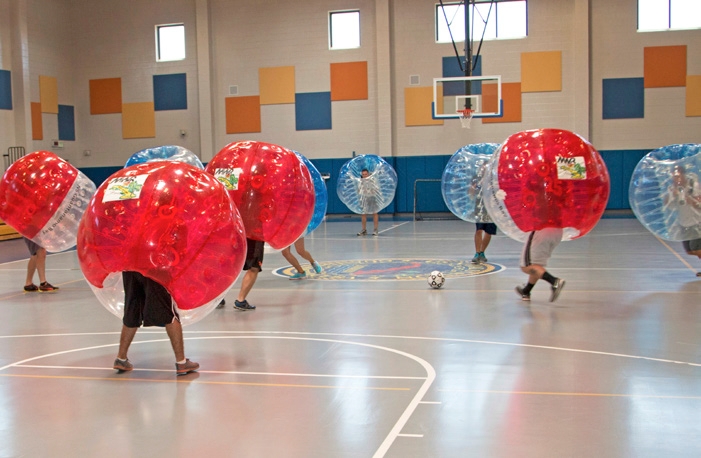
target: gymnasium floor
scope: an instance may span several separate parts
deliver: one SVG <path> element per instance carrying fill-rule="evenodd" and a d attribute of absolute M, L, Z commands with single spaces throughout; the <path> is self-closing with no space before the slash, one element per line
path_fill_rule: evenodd
<path fill-rule="evenodd" d="M 61 288 L 57 293 L 22 293 L 26 259 L 0 264 L 0 457 L 154 457 L 177 456 L 236 457 L 699 457 L 701 453 L 701 277 L 694 276 L 701 262 L 682 253 L 681 244 L 658 241 L 634 219 L 605 219 L 585 238 L 560 244 L 548 269 L 568 282 L 558 301 L 549 304 L 549 285 L 538 283 L 530 305 L 517 297 L 513 289 L 526 278 L 517 267 L 521 244 L 502 236 L 495 237 L 486 253 L 490 264 L 483 271 L 451 268 L 468 265 L 473 253 L 473 224 L 457 221 L 381 221 L 381 236 L 358 238 L 359 221 L 325 222 L 307 241 L 307 247 L 328 271 L 298 282 L 272 273 L 287 264 L 278 252 L 267 251 L 263 271 L 249 298 L 256 311 L 236 312 L 232 306 L 240 280 L 228 294 L 226 307 L 185 328 L 186 355 L 201 364 L 200 372 L 176 378 L 172 350 L 163 329 L 140 329 L 129 355 L 137 370 L 119 375 L 111 368 L 116 352 L 121 322 L 98 303 L 79 271 L 75 250 L 48 256 L 48 280 Z M 430 290 L 423 270 L 444 264 L 447 280 L 443 290 Z M 3 259 L 25 251 L 21 241 L 0 242 Z M 395 273 L 413 274 L 417 279 L 382 279 Z"/>

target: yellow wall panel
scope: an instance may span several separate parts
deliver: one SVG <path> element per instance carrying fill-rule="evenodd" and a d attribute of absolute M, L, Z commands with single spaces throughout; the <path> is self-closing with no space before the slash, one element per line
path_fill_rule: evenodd
<path fill-rule="evenodd" d="M 562 51 L 548 51 L 546 52 L 527 52 L 521 54 L 521 91 L 525 93 L 528 92 L 549 92 L 562 90 Z"/>
<path fill-rule="evenodd" d="M 686 116 L 701 116 L 701 75 L 688 75 L 686 81 Z"/>
<path fill-rule="evenodd" d="M 433 119 L 432 113 L 433 93 L 433 86 L 425 87 L 408 87 L 404 89 L 405 103 L 405 126 L 444 125 L 443 119 Z M 437 95 L 438 100 L 442 105 L 442 93 Z M 442 107 L 439 107 L 438 113 L 442 112 Z"/>
<path fill-rule="evenodd" d="M 259 79 L 260 101 L 261 105 L 278 104 L 291 104 L 295 103 L 295 66 L 287 66 L 285 67 L 279 67 L 259 68 Z"/>
<path fill-rule="evenodd" d="M 124 103 L 122 109 L 122 130 L 124 139 L 133 138 L 152 138 L 156 136 L 155 123 L 155 113 L 154 102 L 141 102 L 139 103 Z"/>
<path fill-rule="evenodd" d="M 43 76 L 39 76 L 40 95 L 41 111 L 44 113 L 49 113 L 58 114 L 58 93 L 57 80 L 55 77 Z"/>

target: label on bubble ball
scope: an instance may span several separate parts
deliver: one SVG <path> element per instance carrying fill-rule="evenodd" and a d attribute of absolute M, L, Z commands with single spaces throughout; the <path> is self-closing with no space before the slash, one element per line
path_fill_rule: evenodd
<path fill-rule="evenodd" d="M 149 175 L 143 174 L 144 175 L 131 176 L 114 178 L 109 181 L 104 193 L 102 203 L 116 201 L 121 201 L 135 199 L 139 199 L 144 183 Z"/>
<path fill-rule="evenodd" d="M 239 179 L 242 173 L 243 173 L 243 169 L 239 168 L 217 168 L 214 174 L 215 178 L 224 185 L 227 191 L 238 190 Z"/>
<path fill-rule="evenodd" d="M 586 166 L 584 157 L 579 156 L 575 157 L 563 157 L 560 156 L 556 157 L 557 169 L 557 175 L 558 179 L 567 180 L 582 180 L 586 179 Z"/>

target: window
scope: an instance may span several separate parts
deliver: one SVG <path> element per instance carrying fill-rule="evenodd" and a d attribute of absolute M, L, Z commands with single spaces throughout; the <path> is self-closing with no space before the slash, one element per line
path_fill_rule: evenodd
<path fill-rule="evenodd" d="M 697 0 L 638 0 L 638 31 L 642 32 L 653 31 L 695 29 L 701 28 L 701 1 Z"/>
<path fill-rule="evenodd" d="M 470 4 L 470 25 L 469 29 L 472 41 L 479 41 L 483 36 L 485 40 L 525 38 L 527 34 L 527 0 L 476 0 L 474 4 Z M 465 13 L 464 2 L 458 3 L 451 3 L 443 2 L 443 6 L 436 4 L 436 42 L 445 43 L 465 41 Z"/>
<path fill-rule="evenodd" d="M 360 47 L 360 14 L 358 10 L 352 11 L 335 11 L 329 13 L 329 49 L 351 49 Z"/>
<path fill-rule="evenodd" d="M 156 25 L 156 57 L 157 62 L 185 60 L 185 35 L 184 24 L 168 24 L 166 25 Z"/>

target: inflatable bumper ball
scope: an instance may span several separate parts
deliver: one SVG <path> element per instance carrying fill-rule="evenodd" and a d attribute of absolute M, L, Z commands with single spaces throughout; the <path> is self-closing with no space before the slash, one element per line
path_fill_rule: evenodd
<path fill-rule="evenodd" d="M 323 178 L 317 168 L 312 163 L 312 162 L 303 155 L 295 151 L 295 153 L 307 169 L 310 175 L 314 187 L 315 199 L 314 208 L 311 220 L 302 236 L 303 237 L 307 236 L 317 228 L 323 220 L 327 211 L 328 195 L 326 185 Z"/>
<path fill-rule="evenodd" d="M 234 283 L 242 269 L 246 253 L 246 242 L 242 220 L 223 186 L 208 173 L 185 163 L 166 161 L 139 164 L 120 170 L 108 178 L 98 189 L 81 221 L 78 233 L 78 257 L 83 274 L 102 304 L 117 317 L 123 317 L 124 293 L 121 276 L 122 271 L 136 271 L 156 281 L 169 291 L 178 310 L 183 325 L 191 324 L 201 319 L 214 309 Z"/>
<path fill-rule="evenodd" d="M 668 241 L 687 241 L 701 238 L 701 185 L 698 180 L 701 167 L 701 144 L 677 144 L 663 147 L 648 153 L 637 165 L 633 172 L 629 188 L 629 199 L 633 212 L 642 224 L 655 235 Z"/>
<path fill-rule="evenodd" d="M 492 222 L 483 203 L 482 181 L 487 165 L 500 145 L 495 143 L 481 143 L 467 145 L 458 150 L 449 160 L 442 175 L 441 186 L 442 195 L 446 205 L 453 214 L 464 221 L 479 223 L 488 223 Z"/>
<path fill-rule="evenodd" d="M 484 203 L 490 216 L 502 232 L 513 239 L 525 241 L 529 232 L 549 227 L 563 228 L 563 240 L 569 240 L 584 236 L 597 224 L 606 207 L 610 190 L 609 175 L 603 159 L 593 146 L 577 134 L 561 129 L 540 129 L 520 132 L 509 137 L 495 153 L 494 159 L 489 162 L 483 183 Z"/>
<path fill-rule="evenodd" d="M 394 198 L 397 186 L 397 174 L 390 164 L 377 155 L 359 155 L 348 161 L 341 167 L 337 184 L 337 194 L 342 202 L 353 212 L 357 214 L 372 214 L 377 213 L 388 206 Z M 367 170 L 370 175 L 366 178 L 362 178 L 362 170 Z"/>
<path fill-rule="evenodd" d="M 275 249 L 282 249 L 294 243 L 305 231 L 311 220 L 314 209 L 314 185 L 309 172 L 293 151 L 277 145 L 253 141 L 230 143 L 216 154 L 206 167 L 206 171 L 211 174 L 225 186 L 242 217 L 247 237 L 255 240 L 264 241 Z"/>
<path fill-rule="evenodd" d="M 75 246 L 79 223 L 96 188 L 94 183 L 69 163 L 49 151 L 37 151 L 20 158 L 9 167 L 0 181 L 0 217 L 24 237 L 30 239 L 50 252 L 60 252 Z"/>
<path fill-rule="evenodd" d="M 194 153 L 183 147 L 172 145 L 166 145 L 157 147 L 145 149 L 133 154 L 126 162 L 125 168 L 133 165 L 147 162 L 162 161 L 172 161 L 183 162 L 203 170 L 204 166 L 198 157 Z"/>

